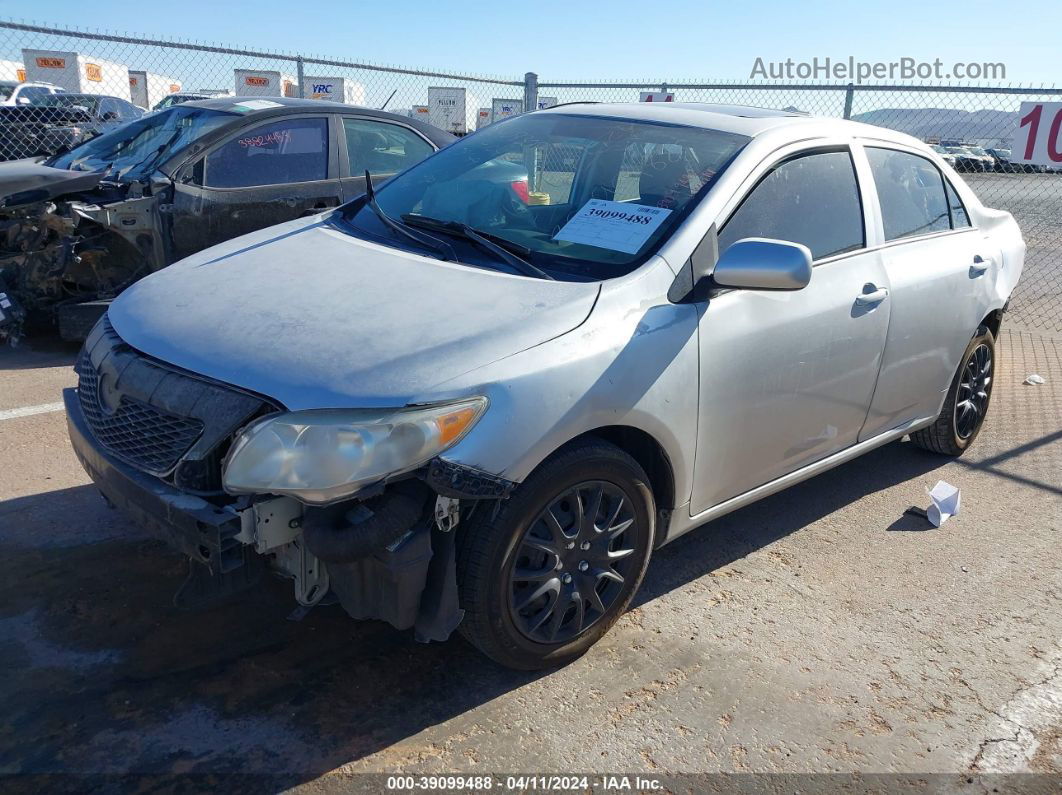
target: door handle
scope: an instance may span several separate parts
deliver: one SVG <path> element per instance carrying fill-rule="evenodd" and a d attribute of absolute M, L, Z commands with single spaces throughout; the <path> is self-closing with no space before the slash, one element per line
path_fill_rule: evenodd
<path fill-rule="evenodd" d="M 976 277 L 985 273 L 993 263 L 992 258 L 986 259 L 980 255 L 976 255 L 970 268 L 970 273 L 971 277 Z"/>
<path fill-rule="evenodd" d="M 322 197 L 315 200 L 313 206 L 305 209 L 301 212 L 300 217 L 308 217 L 319 214 L 326 210 L 339 206 L 338 198 L 334 197 Z"/>
<path fill-rule="evenodd" d="M 856 304 L 864 306 L 877 304 L 886 299 L 889 293 L 888 288 L 880 287 L 871 292 L 859 294 L 856 298 Z"/>

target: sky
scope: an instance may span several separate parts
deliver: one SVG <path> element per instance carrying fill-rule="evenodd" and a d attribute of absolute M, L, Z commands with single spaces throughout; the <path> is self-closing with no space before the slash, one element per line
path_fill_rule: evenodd
<path fill-rule="evenodd" d="M 998 2 L 929 3 L 894 0 L 887 2 L 790 2 L 729 3 L 629 0 L 504 2 L 399 0 L 360 2 L 269 0 L 228 4 L 214 0 L 111 2 L 107 0 L 51 0 L 41 5 L 0 0 L 0 15 L 10 19 L 255 48 L 317 54 L 338 59 L 516 77 L 533 70 L 544 80 L 748 80 L 756 59 L 810 61 L 813 57 L 887 62 L 909 57 L 923 61 L 1002 62 L 1006 67 L 1006 84 L 1062 85 L 1062 49 L 1056 37 L 1062 28 L 1062 5 L 1056 0 L 1027 0 L 1013 6 Z"/>

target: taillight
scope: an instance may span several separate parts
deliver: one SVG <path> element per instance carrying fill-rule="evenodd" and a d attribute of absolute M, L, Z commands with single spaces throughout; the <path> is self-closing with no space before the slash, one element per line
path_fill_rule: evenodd
<path fill-rule="evenodd" d="M 529 200 L 529 189 L 527 180 L 519 180 L 511 182 L 511 188 L 524 204 L 528 204 Z"/>

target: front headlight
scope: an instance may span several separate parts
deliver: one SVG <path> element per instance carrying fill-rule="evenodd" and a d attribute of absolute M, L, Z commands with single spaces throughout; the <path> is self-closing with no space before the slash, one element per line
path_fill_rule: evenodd
<path fill-rule="evenodd" d="M 310 504 L 327 504 L 353 494 L 363 486 L 419 467 L 460 440 L 483 414 L 488 402 L 484 396 L 428 407 L 385 410 L 312 410 L 286 413 L 262 419 L 240 433 L 226 458 L 223 477 L 224 488 L 231 493 L 266 493 L 292 496 Z"/>

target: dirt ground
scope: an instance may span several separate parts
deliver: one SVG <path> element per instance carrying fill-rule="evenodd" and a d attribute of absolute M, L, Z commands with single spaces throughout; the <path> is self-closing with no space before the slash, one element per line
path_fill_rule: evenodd
<path fill-rule="evenodd" d="M 633 610 L 583 659 L 552 673 L 518 674 L 494 666 L 460 639 L 424 646 L 381 623 L 355 623 L 336 607 L 316 608 L 296 622 L 290 584 L 280 581 L 207 613 L 181 613 L 170 602 L 184 574 L 183 560 L 102 504 L 68 446 L 58 390 L 74 383 L 72 349 L 40 346 L 0 353 L 0 735 L 0 772 L 90 775 L 265 774 L 270 788 L 343 786 L 364 772 L 578 772 L 937 773 L 1062 772 L 1062 340 L 1007 329 L 1000 340 L 1002 358 L 988 423 L 974 449 L 954 462 L 898 442 L 706 526 L 658 551 Z M 962 512 L 938 530 L 904 510 L 928 502 L 925 491 L 941 478 L 962 488 Z M 1020 383 L 1034 371 L 1047 379 L 1042 387 Z"/>

